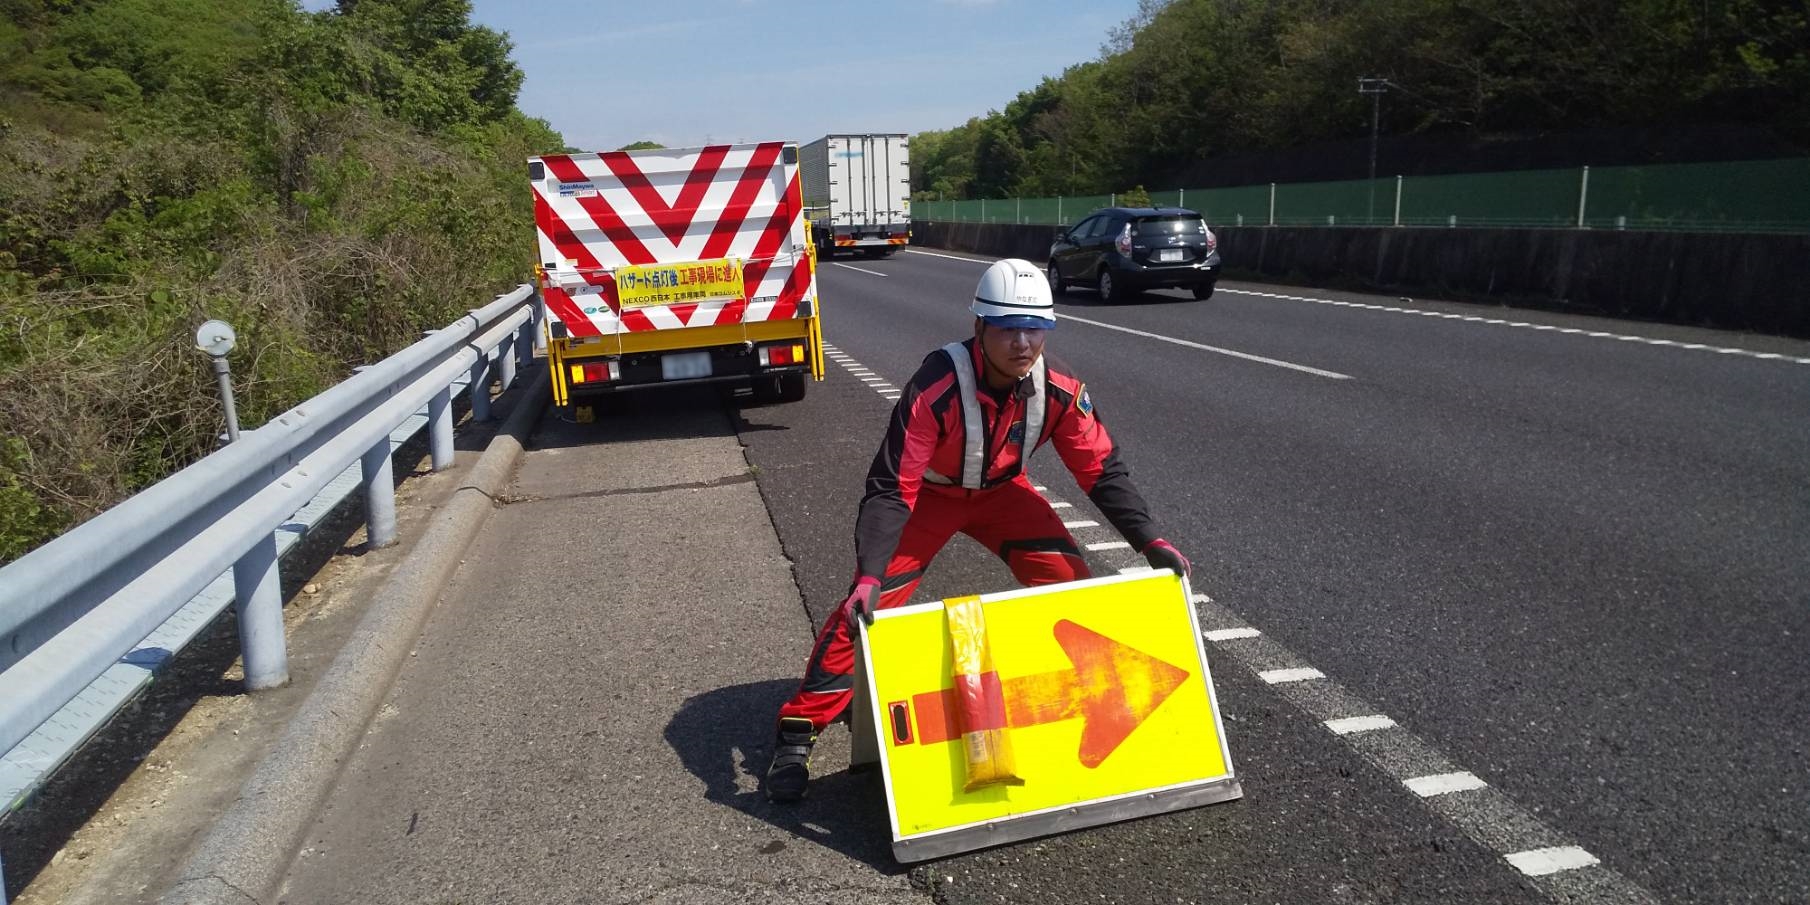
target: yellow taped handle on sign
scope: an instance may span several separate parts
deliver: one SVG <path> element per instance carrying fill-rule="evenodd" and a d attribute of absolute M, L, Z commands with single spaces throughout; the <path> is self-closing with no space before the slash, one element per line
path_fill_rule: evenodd
<path fill-rule="evenodd" d="M 966 775 L 964 790 L 970 792 L 991 784 L 1023 784 L 1023 779 L 1017 777 L 1000 677 L 993 664 L 988 643 L 984 613 L 978 596 L 946 600 L 945 609 L 952 648 L 956 719 L 965 753 Z"/>

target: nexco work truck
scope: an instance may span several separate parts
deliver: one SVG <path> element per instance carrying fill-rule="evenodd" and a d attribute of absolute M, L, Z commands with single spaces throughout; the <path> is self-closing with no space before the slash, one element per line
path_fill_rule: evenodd
<path fill-rule="evenodd" d="M 833 255 L 836 250 L 858 250 L 870 256 L 884 256 L 909 243 L 910 187 L 907 136 L 903 134 L 833 134 L 806 144 L 800 150 L 805 202 L 814 226 L 814 239 L 820 254 Z"/>
<path fill-rule="evenodd" d="M 814 255 L 809 241 L 799 178 L 799 150 L 793 143 L 771 142 L 685 149 L 545 155 L 529 159 L 539 253 L 537 272 L 544 309 L 554 405 L 567 406 L 630 389 L 687 383 L 726 382 L 750 387 L 757 401 L 782 402 L 803 399 L 808 379 L 823 379 L 823 354 Z"/>

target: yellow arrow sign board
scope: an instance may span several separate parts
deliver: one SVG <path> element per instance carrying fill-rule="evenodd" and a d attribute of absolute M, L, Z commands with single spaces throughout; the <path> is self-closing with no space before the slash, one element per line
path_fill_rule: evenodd
<path fill-rule="evenodd" d="M 897 860 L 908 862 L 1240 797 L 1196 619 L 1185 582 L 1166 569 L 981 596 L 993 669 L 981 684 L 997 690 L 992 714 L 1008 728 L 1020 783 L 988 785 L 964 792 L 967 767 L 952 678 L 953 658 L 943 602 L 883 610 L 863 633 L 854 726 L 856 763 L 879 761 L 884 778 Z"/>

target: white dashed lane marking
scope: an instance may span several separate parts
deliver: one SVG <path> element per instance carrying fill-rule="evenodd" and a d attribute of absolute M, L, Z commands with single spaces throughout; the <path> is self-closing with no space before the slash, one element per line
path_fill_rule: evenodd
<path fill-rule="evenodd" d="M 1427 797 L 1486 788 L 1487 784 L 1473 774 L 1466 772 L 1449 773 L 1409 778 L 1403 782 L 1409 789 L 1422 797 Z"/>
<path fill-rule="evenodd" d="M 1507 855 L 1507 860 L 1523 873 L 1533 877 L 1544 876 L 1559 872 L 1597 865 L 1600 861 L 1584 849 L 1574 846 L 1561 846 L 1519 852 Z"/>
<path fill-rule="evenodd" d="M 1336 734 L 1340 735 L 1391 728 L 1396 725 L 1392 719 L 1383 715 L 1366 715 L 1325 721 L 1325 726 Z M 1214 640 L 1209 632 L 1209 640 Z"/>
<path fill-rule="evenodd" d="M 1654 895 L 1601 863 L 1597 857 L 1572 842 L 1472 772 L 1465 771 L 1384 714 L 1248 624 L 1228 608 L 1201 594 L 1194 597 L 1205 639 L 1271 686 L 1273 691 L 1315 719 L 1366 761 L 1413 792 L 1427 809 L 1444 818 L 1479 845 L 1498 854 L 1551 900 L 1582 905 L 1657 905 Z"/>

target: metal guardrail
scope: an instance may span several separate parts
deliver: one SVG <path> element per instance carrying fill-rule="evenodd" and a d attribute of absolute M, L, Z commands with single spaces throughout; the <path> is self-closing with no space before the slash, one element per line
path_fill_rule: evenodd
<path fill-rule="evenodd" d="M 538 310 L 531 287 L 524 285 L 278 417 L 0 570 L 0 753 L 8 752 L 226 572 L 232 573 L 247 689 L 257 690 L 286 684 L 288 675 L 277 568 L 276 531 L 352 464 L 360 465 L 371 546 L 393 544 L 396 532 L 391 432 L 426 407 L 432 465 L 440 471 L 453 463 L 452 397 L 455 383 L 487 388 L 493 378 L 508 387 L 537 344 Z M 470 393 L 473 419 L 488 419 L 489 393 Z"/>

